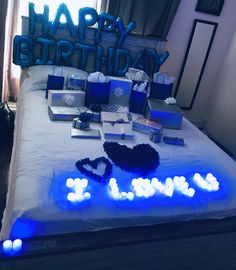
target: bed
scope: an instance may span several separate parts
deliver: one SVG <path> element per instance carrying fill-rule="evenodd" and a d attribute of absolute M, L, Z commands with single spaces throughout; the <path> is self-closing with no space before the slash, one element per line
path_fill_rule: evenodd
<path fill-rule="evenodd" d="M 163 196 L 163 194 L 156 194 L 149 198 L 135 198 L 131 201 L 125 200 L 116 201 L 111 197 L 108 185 L 99 183 L 87 177 L 88 181 L 88 190 L 91 196 L 90 200 L 75 204 L 67 200 L 69 190 L 66 184 L 67 178 L 85 178 L 83 174 L 79 172 L 75 166 L 76 161 L 85 158 L 94 159 L 103 156 L 107 157 L 103 149 L 104 137 L 100 140 L 82 139 L 74 139 L 70 137 L 71 122 L 51 121 L 48 116 L 47 103 L 42 85 L 33 82 L 33 73 L 28 72 L 22 82 L 17 109 L 13 150 L 9 176 L 9 183 L 6 208 L 2 222 L 1 239 L 16 238 L 25 238 L 76 232 L 95 231 L 106 230 L 124 227 L 143 226 L 180 221 L 187 221 L 203 219 L 219 219 L 235 215 L 236 211 L 236 186 L 235 182 L 236 168 L 236 163 L 205 135 L 188 121 L 184 118 L 181 130 L 164 129 L 163 134 L 171 136 L 184 137 L 186 146 L 182 147 L 162 143 L 156 144 L 152 143 L 146 135 L 134 131 L 134 140 L 130 141 L 117 140 L 121 144 L 125 144 L 129 147 L 143 143 L 147 143 L 157 150 L 160 156 L 160 166 L 145 177 L 151 179 L 155 177 L 164 183 L 167 177 L 184 176 L 190 188 L 194 188 L 195 192 L 194 196 L 187 196 L 175 189 L 172 196 Z M 131 181 L 140 175 L 122 170 L 113 164 L 112 178 L 116 178 L 120 191 L 131 191 Z M 194 182 L 193 177 L 195 173 L 199 173 L 203 178 L 209 173 L 213 174 L 219 184 L 219 189 L 210 192 Z M 94 127 L 101 129 L 101 125 L 93 123 Z"/>

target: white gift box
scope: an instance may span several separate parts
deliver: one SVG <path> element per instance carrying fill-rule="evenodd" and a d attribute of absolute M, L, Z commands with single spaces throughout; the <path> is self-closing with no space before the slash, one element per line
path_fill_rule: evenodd
<path fill-rule="evenodd" d="M 85 98 L 85 92 L 84 92 L 80 90 L 49 90 L 48 95 L 48 106 L 54 106 L 79 107 L 84 106 Z"/>
<path fill-rule="evenodd" d="M 123 106 L 129 106 L 129 102 L 132 88 L 132 84 L 133 84 L 132 80 L 122 77 L 110 77 L 110 89 L 109 104 L 119 104 Z"/>
<path fill-rule="evenodd" d="M 132 127 L 130 123 L 121 124 L 119 123 L 115 123 L 117 124 L 105 122 L 103 124 L 103 129 L 104 137 L 107 139 L 133 139 L 134 135 L 133 134 Z"/>
<path fill-rule="evenodd" d="M 119 123 L 119 122 L 122 123 L 128 123 L 130 122 L 128 118 L 127 113 L 123 113 L 109 112 L 103 112 L 102 110 L 101 115 L 101 122 L 116 123 L 116 122 Z"/>

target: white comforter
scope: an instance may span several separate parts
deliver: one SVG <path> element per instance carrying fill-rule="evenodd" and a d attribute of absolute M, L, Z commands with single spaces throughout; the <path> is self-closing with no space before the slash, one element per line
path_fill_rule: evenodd
<path fill-rule="evenodd" d="M 160 165 L 155 172 L 146 177 L 156 177 L 163 183 L 167 177 L 185 176 L 188 182 L 196 191 L 194 197 L 190 198 L 176 192 L 170 199 L 158 195 L 148 199 L 136 199 L 131 202 L 114 201 L 109 197 L 106 185 L 89 180 L 91 198 L 89 202 L 70 207 L 66 201 L 65 186 L 65 177 L 84 177 L 76 170 L 75 163 L 79 159 L 88 157 L 92 159 L 102 156 L 107 157 L 103 149 L 104 140 L 74 139 L 70 137 L 71 122 L 53 122 L 49 120 L 44 90 L 31 90 L 30 79 L 26 79 L 23 84 L 18 101 L 14 145 L 10 169 L 7 203 L 2 223 L 1 239 L 7 239 L 9 235 L 20 236 L 31 236 L 21 230 L 27 230 L 27 226 L 16 228 L 19 220 L 28 221 L 31 227 L 34 221 L 43 228 L 43 234 L 53 234 L 89 230 L 97 230 L 125 226 L 148 225 L 163 222 L 189 220 L 203 218 L 222 218 L 236 213 L 236 163 L 187 120 L 183 118 L 183 125 L 181 130 L 164 130 L 164 135 L 184 137 L 186 145 L 182 147 L 167 145 L 162 142 L 158 144 L 152 144 L 146 136 L 136 132 L 134 141 L 118 141 L 131 147 L 139 143 L 149 143 L 156 148 L 160 155 Z M 192 181 L 192 175 L 197 172 L 206 175 L 207 171 L 213 173 L 217 178 L 220 184 L 219 191 L 210 193 L 200 189 Z M 112 177 L 116 178 L 122 190 L 129 191 L 131 180 L 138 176 L 124 171 L 113 165 Z M 34 230 L 34 236 L 42 234 Z M 99 128 L 99 124 L 93 124 Z"/>

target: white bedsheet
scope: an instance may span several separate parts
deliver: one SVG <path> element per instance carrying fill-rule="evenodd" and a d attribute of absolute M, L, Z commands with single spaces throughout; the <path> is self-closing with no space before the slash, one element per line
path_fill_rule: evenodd
<path fill-rule="evenodd" d="M 2 223 L 1 239 L 7 239 L 10 234 L 16 236 L 25 236 L 23 229 L 27 230 L 27 224 L 17 230 L 17 220 L 28 220 L 40 224 L 44 234 L 53 234 L 128 226 L 147 225 L 158 223 L 206 218 L 222 218 L 236 213 L 236 163 L 187 120 L 183 118 L 183 125 L 181 130 L 172 130 L 164 129 L 164 135 L 184 137 L 186 145 L 182 147 L 167 145 L 162 142 L 158 144 L 152 144 L 146 136 L 136 132 L 134 141 L 118 141 L 131 147 L 139 143 L 150 143 L 160 153 L 160 165 L 155 172 L 146 177 L 156 177 L 163 182 L 169 177 L 185 175 L 191 187 L 196 188 L 196 195 L 192 198 L 188 198 L 182 195 L 174 194 L 172 198 L 165 198 L 156 196 L 150 199 L 138 199 L 131 202 L 120 202 L 114 201 L 109 198 L 106 185 L 89 180 L 90 190 L 92 197 L 89 202 L 70 208 L 63 207 L 64 203 L 62 197 L 58 196 L 59 192 L 64 192 L 60 178 L 61 174 L 74 177 L 84 177 L 76 169 L 75 162 L 80 159 L 88 157 L 92 159 L 106 155 L 102 148 L 104 140 L 70 139 L 71 122 L 53 122 L 49 120 L 44 90 L 31 90 L 30 79 L 26 79 L 23 83 L 18 101 L 15 132 L 15 138 L 9 176 L 9 187 L 7 197 L 7 203 Z M 220 184 L 220 191 L 209 193 L 201 190 L 194 186 L 190 179 L 194 172 L 199 172 L 203 174 L 210 172 L 216 176 Z M 121 170 L 114 165 L 111 177 L 115 177 L 123 190 L 128 191 L 132 179 L 139 176 Z M 43 233 L 35 230 L 33 235 L 37 236 Z M 99 124 L 93 125 L 100 128 Z M 11 231 L 14 226 L 14 233 Z"/>

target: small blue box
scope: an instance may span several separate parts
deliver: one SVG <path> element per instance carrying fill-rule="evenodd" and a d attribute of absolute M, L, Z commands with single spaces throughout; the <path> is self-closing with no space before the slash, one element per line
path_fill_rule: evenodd
<path fill-rule="evenodd" d="M 129 111 L 135 113 L 139 114 L 143 114 L 144 112 L 146 101 L 147 93 L 135 91 L 132 91 L 131 94 L 129 107 Z"/>
<path fill-rule="evenodd" d="M 145 114 L 146 118 L 155 121 L 159 123 L 163 126 L 163 128 L 177 129 L 181 129 L 183 114 L 183 113 L 177 105 L 173 104 L 166 104 L 166 102 L 162 100 L 156 99 L 148 99 L 147 104 L 145 111 Z"/>
<path fill-rule="evenodd" d="M 82 79 L 78 76 L 74 75 L 68 75 L 67 80 L 67 88 L 71 90 L 84 90 L 85 86 L 86 80 Z"/>

